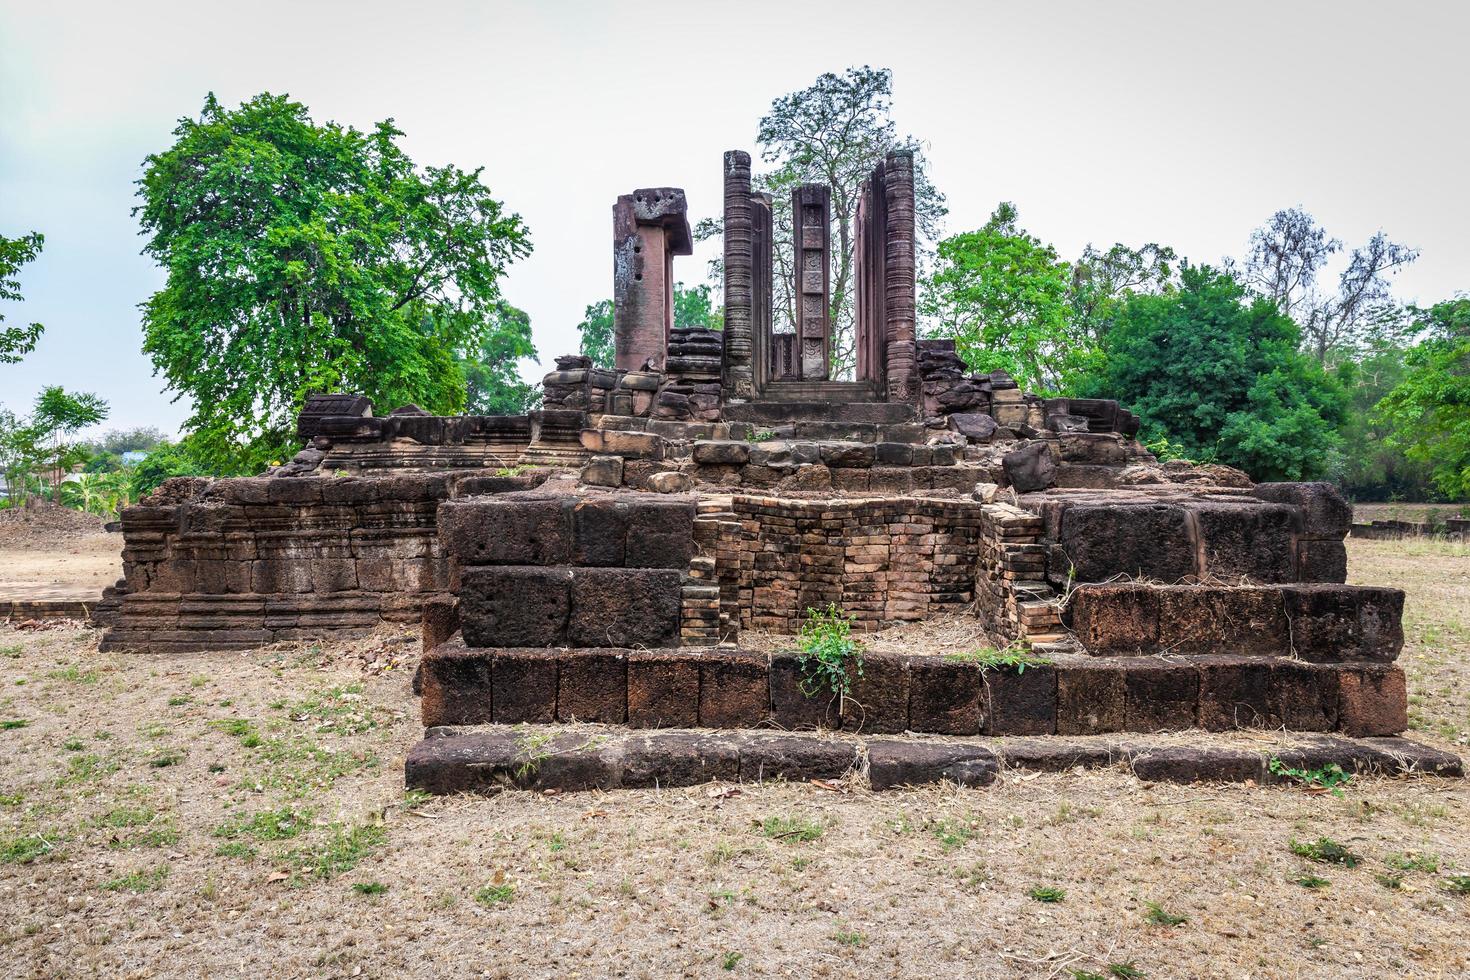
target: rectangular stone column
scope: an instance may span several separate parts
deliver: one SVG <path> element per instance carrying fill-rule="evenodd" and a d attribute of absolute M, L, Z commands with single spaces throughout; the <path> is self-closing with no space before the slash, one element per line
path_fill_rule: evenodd
<path fill-rule="evenodd" d="M 793 191 L 794 244 L 796 249 L 795 282 L 798 304 L 797 334 L 799 338 L 801 375 L 803 380 L 825 380 L 829 377 L 830 357 L 830 296 L 829 269 L 830 187 L 818 184 L 802 184 Z"/>
<path fill-rule="evenodd" d="M 725 152 L 723 177 L 724 195 L 723 207 L 724 227 L 723 235 L 725 290 L 724 384 L 726 399 L 747 400 L 755 396 L 753 363 L 752 281 L 753 265 L 750 155 L 745 152 L 736 150 Z"/>
<path fill-rule="evenodd" d="M 751 322 L 753 345 L 753 366 L 757 392 L 771 377 L 774 362 L 772 356 L 772 314 L 773 230 L 772 201 L 769 194 L 753 193 L 751 198 L 752 236 Z"/>
<path fill-rule="evenodd" d="M 884 165 L 880 162 L 861 188 L 857 211 L 854 264 L 856 375 L 858 380 L 875 383 L 877 390 L 886 392 L 887 326 L 885 307 L 886 207 Z"/>
<path fill-rule="evenodd" d="M 615 368 L 626 371 L 639 371 L 651 362 L 656 369 L 662 369 L 666 355 L 667 339 L 673 323 L 673 256 L 692 254 L 692 236 L 687 218 L 687 202 L 682 188 L 644 188 L 619 197 L 614 207 L 614 330 Z"/>

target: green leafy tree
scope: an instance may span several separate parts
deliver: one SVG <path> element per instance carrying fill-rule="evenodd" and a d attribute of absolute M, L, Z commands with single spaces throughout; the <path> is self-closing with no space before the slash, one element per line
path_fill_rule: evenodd
<path fill-rule="evenodd" d="M 1425 336 L 1406 354 L 1404 376 L 1375 409 L 1375 418 L 1394 427 L 1389 443 L 1402 449 L 1410 459 L 1428 466 L 1437 489 L 1451 500 L 1470 499 L 1470 299 L 1463 296 L 1426 309 L 1413 309 L 1416 326 Z"/>
<path fill-rule="evenodd" d="M 579 353 L 590 358 L 595 366 L 611 369 L 615 362 L 614 317 L 613 301 L 608 298 L 586 306 L 584 317 L 578 327 L 580 338 Z"/>
<path fill-rule="evenodd" d="M 487 415 L 521 414 L 540 404 L 540 394 L 537 387 L 522 380 L 519 371 L 519 361 L 538 356 L 532 341 L 530 318 L 526 312 L 502 301 L 496 304 L 476 358 L 464 361 L 460 366 L 466 379 L 467 391 L 465 410 L 468 414 Z"/>
<path fill-rule="evenodd" d="M 1353 501 L 1430 500 L 1435 494 L 1428 466 L 1407 456 L 1402 446 L 1392 440 L 1395 426 L 1374 409 L 1402 381 L 1406 372 L 1405 358 L 1412 347 L 1413 326 L 1407 320 L 1375 328 L 1364 340 L 1352 357 L 1341 360 L 1331 369 L 1348 394 L 1346 416 L 1342 429 L 1342 452 L 1330 476 Z"/>
<path fill-rule="evenodd" d="M 1346 397 L 1341 385 L 1300 349 L 1301 331 L 1270 299 L 1251 299 L 1231 275 L 1203 266 L 1184 265 L 1178 290 L 1159 295 L 1136 295 L 1127 300 L 1105 338 L 1102 362 L 1078 385 L 1078 394 L 1120 398 L 1141 416 L 1145 441 L 1166 438 L 1191 458 L 1237 466 L 1259 480 L 1296 480 L 1318 478 L 1327 471 L 1338 448 Z"/>
<path fill-rule="evenodd" d="M 714 303 L 713 287 L 708 284 L 702 284 L 692 287 L 685 287 L 682 282 L 676 282 L 673 290 L 674 302 L 674 327 L 695 327 L 723 330 L 723 307 L 717 308 Z"/>
<path fill-rule="evenodd" d="M 14 239 L 0 236 L 0 300 L 23 302 L 18 277 L 20 269 L 38 256 L 44 244 L 44 236 L 34 232 Z M 23 326 L 4 327 L 4 315 L 0 313 L 0 363 L 15 363 L 34 349 L 45 328 L 39 323 L 33 323 Z"/>
<path fill-rule="evenodd" d="M 226 460 L 223 467 L 218 459 L 205 457 L 213 454 L 200 453 L 196 436 L 189 436 L 177 443 L 165 443 L 154 448 L 129 474 L 129 494 L 134 501 L 149 495 L 169 478 L 184 476 L 225 476 L 248 475 L 240 459 Z"/>
<path fill-rule="evenodd" d="M 135 212 L 147 237 L 145 251 L 166 269 L 166 286 L 143 304 L 144 348 L 170 387 L 194 402 L 189 420 L 199 461 L 221 468 L 288 455 L 294 418 L 308 393 L 336 390 L 360 391 L 386 407 L 413 402 L 436 413 L 461 411 L 468 389 L 459 362 L 479 352 L 492 319 L 505 266 L 531 251 L 527 231 L 518 215 L 509 214 L 481 180 L 481 170 L 463 171 L 453 166 L 418 168 L 398 144 L 402 133 L 389 119 L 364 132 L 332 122 L 316 125 L 304 105 L 266 92 L 230 111 L 209 95 L 198 118 L 179 121 L 173 146 L 146 159 Z"/>
<path fill-rule="evenodd" d="M 923 279 L 920 312 L 929 319 L 928 335 L 954 339 L 958 353 L 977 371 L 1006 370 L 1025 388 L 1042 392 L 1067 392 L 1079 375 L 1091 365 L 1095 352 L 1086 331 L 1077 327 L 1071 302 L 1072 268 L 1051 247 L 1019 228 L 1016 207 L 1003 201 L 982 229 L 949 237 L 939 243 L 938 258 L 932 273 Z"/>
<path fill-rule="evenodd" d="M 46 387 L 38 396 L 31 414 L 25 418 L 0 408 L 0 471 L 3 475 L 8 500 L 17 503 L 36 491 L 40 475 L 48 473 L 59 499 L 61 478 L 72 466 L 85 460 L 88 451 L 68 438 L 78 430 L 105 420 L 108 413 L 107 403 L 96 395 L 88 393 L 69 393 L 60 387 Z"/>
<path fill-rule="evenodd" d="M 1150 243 L 1136 249 L 1118 242 L 1106 251 L 1100 251 L 1089 244 L 1071 268 L 1071 288 L 1069 296 L 1075 330 L 1093 343 L 1100 343 L 1120 309 L 1132 295 L 1157 294 L 1172 286 L 1177 255 L 1171 247 Z"/>
<path fill-rule="evenodd" d="M 578 325 L 580 340 L 579 353 L 592 359 L 594 366 L 610 369 L 615 365 L 614 305 L 612 300 L 604 299 L 585 307 L 583 319 Z M 713 287 L 705 283 L 687 288 L 681 281 L 674 284 L 674 325 L 678 327 L 703 327 L 713 329 L 723 329 L 724 316 L 723 308 L 715 305 Z"/>

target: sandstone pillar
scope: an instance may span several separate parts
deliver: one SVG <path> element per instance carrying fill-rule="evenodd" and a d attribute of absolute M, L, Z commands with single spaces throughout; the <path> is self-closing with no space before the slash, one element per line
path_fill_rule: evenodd
<path fill-rule="evenodd" d="M 752 340 L 752 362 L 756 391 L 760 390 L 773 374 L 772 314 L 773 230 L 772 198 L 765 193 L 754 193 L 751 197 L 752 238 L 751 318 Z"/>
<path fill-rule="evenodd" d="M 735 150 L 724 154 L 724 296 L 725 300 L 724 381 L 726 399 L 746 400 L 755 395 L 753 349 L 752 286 L 753 277 L 752 216 L 750 157 L 747 152 Z"/>
<path fill-rule="evenodd" d="M 829 377 L 830 355 L 830 283 L 829 279 L 830 187 L 818 184 L 802 184 L 793 191 L 793 235 L 796 252 L 795 285 L 797 296 L 801 377 L 805 380 L 825 380 Z"/>
<path fill-rule="evenodd" d="M 919 396 L 916 335 L 916 235 L 913 157 L 911 151 L 888 152 L 885 162 L 883 187 L 886 215 L 884 297 L 887 342 L 886 367 L 888 398 L 889 402 L 914 402 Z"/>
<path fill-rule="evenodd" d="M 675 188 L 644 188 L 619 197 L 614 207 L 614 328 L 615 368 L 626 371 L 641 371 L 650 361 L 661 370 L 665 359 L 668 336 L 673 324 L 673 256 L 692 254 L 692 237 L 687 218 L 687 203 L 683 189 Z"/>

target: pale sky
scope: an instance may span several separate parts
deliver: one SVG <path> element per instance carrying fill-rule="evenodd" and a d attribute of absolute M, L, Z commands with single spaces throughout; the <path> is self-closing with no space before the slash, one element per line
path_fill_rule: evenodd
<path fill-rule="evenodd" d="M 1351 247 L 1380 228 L 1423 253 L 1396 281 L 1399 298 L 1429 303 L 1470 288 L 1470 75 L 1463 50 L 1470 16 L 1461 2 L 947 2 L 734 3 L 464 2 L 41 3 L 0 0 L 0 234 L 45 233 L 45 253 L 22 276 L 25 303 L 4 305 L 7 324 L 40 320 L 48 328 L 39 348 L 20 365 L 0 365 L 0 404 L 23 411 L 43 384 L 97 392 L 113 405 L 107 428 L 152 424 L 172 432 L 188 413 L 162 389 L 141 349 L 138 304 L 161 284 L 129 214 L 143 156 L 168 147 L 177 117 L 196 114 L 209 90 L 231 107 L 265 89 L 309 105 L 314 118 L 363 127 L 393 116 L 418 164 L 482 165 L 491 190 L 529 223 L 536 251 L 503 281 L 506 298 L 529 312 L 543 366 L 524 369 L 537 379 L 557 354 L 575 352 L 582 308 L 611 294 L 611 207 L 617 195 L 645 185 L 685 187 L 693 219 L 719 214 L 721 152 L 753 147 L 757 122 L 773 98 L 852 65 L 886 66 L 895 72 L 894 115 L 899 129 L 927 142 L 933 180 L 949 199 L 948 233 L 981 226 L 1000 199 L 1017 203 L 1023 226 L 1072 259 L 1088 243 L 1167 243 L 1198 262 L 1244 253 L 1250 231 L 1278 208 L 1301 204 Z M 703 255 L 677 261 L 676 276 L 690 284 L 704 279 Z"/>

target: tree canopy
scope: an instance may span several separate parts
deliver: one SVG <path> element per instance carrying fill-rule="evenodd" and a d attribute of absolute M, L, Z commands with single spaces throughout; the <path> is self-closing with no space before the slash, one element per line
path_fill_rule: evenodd
<path fill-rule="evenodd" d="M 1103 342 L 1101 362 L 1077 386 L 1077 394 L 1119 398 L 1140 416 L 1145 440 L 1165 438 L 1191 459 L 1223 462 L 1241 468 L 1260 481 L 1314 479 L 1327 472 L 1338 444 L 1346 397 L 1340 384 L 1300 350 L 1301 329 L 1270 300 L 1250 297 L 1232 275 L 1203 266 L 1183 266 L 1178 289 L 1155 295 L 1134 295 L 1126 301 Z"/>
<path fill-rule="evenodd" d="M 169 386 L 194 404 L 187 423 L 204 458 L 222 462 L 243 452 L 260 462 L 286 453 L 294 415 L 308 393 L 338 390 L 360 391 L 382 406 L 415 403 L 433 412 L 452 413 L 464 408 L 468 384 L 459 363 L 478 354 L 493 323 L 505 266 L 531 251 L 525 224 L 492 196 L 479 168 L 417 167 L 397 143 L 403 133 L 388 119 L 366 132 L 332 122 L 315 124 L 303 104 L 266 92 L 231 110 L 209 95 L 198 118 L 180 120 L 172 147 L 147 157 L 135 212 L 148 239 L 144 250 L 167 271 L 166 286 L 143 304 L 144 349 Z"/>
<path fill-rule="evenodd" d="M 1470 299 L 1463 296 L 1428 309 L 1413 309 L 1415 326 L 1425 337 L 1406 353 L 1403 377 L 1376 408 L 1375 419 L 1392 425 L 1389 443 L 1403 449 L 1408 457 L 1428 467 L 1435 485 L 1449 498 L 1470 499 Z"/>
<path fill-rule="evenodd" d="M 1090 361 L 1090 340 L 1076 329 L 1071 298 L 1072 268 L 1051 248 L 1020 228 L 1015 205 L 1003 201 L 982 229 L 949 237 L 940 242 L 933 272 L 923 280 L 920 312 L 931 319 L 929 335 L 955 339 L 957 351 L 975 371 L 1007 370 L 1023 387 L 1042 392 L 1065 392 Z"/>
<path fill-rule="evenodd" d="M 536 387 L 522 380 L 517 366 L 522 359 L 533 359 L 538 355 L 532 341 L 530 319 L 526 312 L 502 301 L 496 304 L 476 356 L 462 361 L 460 367 L 466 379 L 467 389 L 465 408 L 466 413 L 479 415 L 520 414 L 540 404 L 540 394 Z"/>
<path fill-rule="evenodd" d="M 17 238 L 0 237 L 0 300 L 23 302 L 18 276 L 20 269 L 38 256 L 44 244 L 44 235 L 33 232 Z M 45 327 L 35 322 L 21 326 L 4 326 L 5 316 L 0 312 L 0 363 L 15 363 L 34 349 Z"/>

